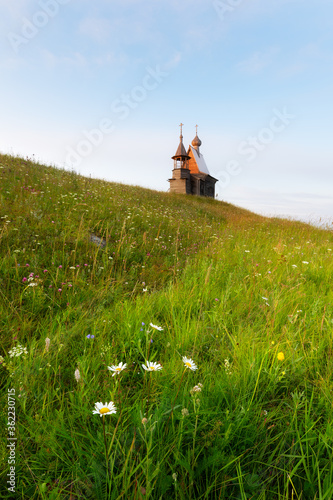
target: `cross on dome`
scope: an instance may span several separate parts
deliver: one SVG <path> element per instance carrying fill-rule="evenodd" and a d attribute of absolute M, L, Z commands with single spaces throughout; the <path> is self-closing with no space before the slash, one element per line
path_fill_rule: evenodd
<path fill-rule="evenodd" d="M 198 125 L 196 125 L 196 135 L 192 142 L 192 146 L 198 151 L 199 154 L 199 147 L 200 147 L 202 143 L 197 134 Z"/>

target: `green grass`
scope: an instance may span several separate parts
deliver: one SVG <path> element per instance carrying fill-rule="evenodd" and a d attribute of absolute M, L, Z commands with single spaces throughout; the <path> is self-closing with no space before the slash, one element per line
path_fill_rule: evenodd
<path fill-rule="evenodd" d="M 59 499 L 228 499 L 314 499 L 327 500 L 333 497 L 332 349 L 333 312 L 332 267 L 333 232 L 294 221 L 264 218 L 232 205 L 210 199 L 156 192 L 142 188 L 89 179 L 20 158 L 0 155 L 0 346 L 1 408 L 3 435 L 0 446 L 3 463 L 8 464 L 8 391 L 14 394 L 16 451 L 16 495 L 7 490 L 8 467 L 1 472 L 3 498 Z M 108 458 L 106 465 L 102 418 L 92 413 L 96 402 L 114 402 L 118 413 L 104 417 Z M 141 365 L 148 359 L 163 365 L 161 371 L 146 374 Z M 128 367 L 113 378 L 107 366 L 126 361 Z M 181 357 L 190 356 L 199 368 L 195 371 L 185 369 Z M 10 357 L 13 347 L 24 346 L 28 352 Z M 91 234 L 106 241 L 105 247 L 91 242 Z M 81 373 L 79 382 L 73 377 L 76 369 Z M 154 330 L 149 323 L 162 327 L 163 331 Z M 279 361 L 277 355 L 282 352 L 285 360 Z M 200 383 L 202 391 L 191 390 Z M 47 350 L 45 339 L 51 339 Z"/>

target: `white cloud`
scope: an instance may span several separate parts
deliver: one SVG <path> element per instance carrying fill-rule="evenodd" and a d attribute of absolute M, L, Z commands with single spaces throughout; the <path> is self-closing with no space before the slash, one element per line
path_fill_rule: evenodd
<path fill-rule="evenodd" d="M 274 62 L 275 56 L 279 53 L 280 49 L 277 47 L 271 47 L 266 50 L 261 52 L 256 52 L 246 59 L 238 63 L 236 67 L 242 72 L 250 74 L 258 74 L 264 69 L 269 66 Z"/>
<path fill-rule="evenodd" d="M 97 42 L 105 42 L 110 36 L 112 28 L 111 22 L 107 19 L 103 18 L 90 18 L 90 17 L 82 20 L 79 26 L 79 33 L 87 36 Z"/>
<path fill-rule="evenodd" d="M 1 16 L 5 16 L 3 15 L 8 14 L 12 17 L 15 18 L 25 16 L 29 10 L 29 6 L 30 7 L 36 3 L 31 0 L 18 0 L 12 1 L 4 0 L 0 0 L 0 6 L 1 12 L 2 10 Z"/>
<path fill-rule="evenodd" d="M 47 68 L 53 69 L 63 65 L 73 67 L 82 68 L 87 65 L 87 61 L 86 57 L 79 52 L 73 53 L 67 56 L 59 56 L 49 50 L 43 49 L 41 52 L 41 56 L 44 63 Z"/>

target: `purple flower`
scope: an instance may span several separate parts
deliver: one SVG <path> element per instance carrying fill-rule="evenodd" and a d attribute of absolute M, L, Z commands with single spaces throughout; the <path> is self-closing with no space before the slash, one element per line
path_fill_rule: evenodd
<path fill-rule="evenodd" d="M 25 276 L 22 280 L 22 282 L 28 281 L 27 280 L 27 278 Z"/>
<path fill-rule="evenodd" d="M 58 292 L 62 292 L 62 289 L 60 288 L 59 287 Z"/>
<path fill-rule="evenodd" d="M 62 267 L 62 265 L 59 265 L 60 270 Z"/>
<path fill-rule="evenodd" d="M 90 339 L 91 337 L 91 339 L 95 338 L 95 336 L 90 334 L 89 334 L 85 337 Z"/>

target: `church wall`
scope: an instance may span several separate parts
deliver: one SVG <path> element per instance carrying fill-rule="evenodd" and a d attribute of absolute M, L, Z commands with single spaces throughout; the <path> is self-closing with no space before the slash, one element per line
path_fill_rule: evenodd
<path fill-rule="evenodd" d="M 215 182 L 211 181 L 207 179 L 205 181 L 205 196 L 206 196 L 210 197 L 215 198 Z"/>
<path fill-rule="evenodd" d="M 170 179 L 170 193 L 187 194 L 191 194 L 191 187 L 190 180 L 186 179 L 182 178 L 184 179 Z"/>
<path fill-rule="evenodd" d="M 199 173 L 199 170 L 196 162 L 192 155 L 191 149 L 189 149 L 189 153 L 188 153 L 190 157 L 189 162 L 188 160 L 189 169 L 191 173 Z"/>

